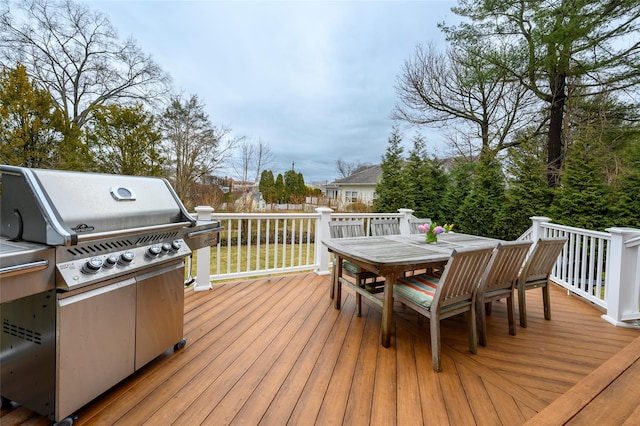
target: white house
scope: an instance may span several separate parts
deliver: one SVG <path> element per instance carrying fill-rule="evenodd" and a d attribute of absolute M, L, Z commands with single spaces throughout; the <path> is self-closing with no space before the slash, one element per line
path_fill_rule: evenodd
<path fill-rule="evenodd" d="M 366 165 L 359 168 L 351 175 L 342 179 L 338 179 L 326 185 L 326 195 L 328 199 L 337 203 L 338 208 L 344 208 L 349 204 L 355 202 L 360 202 L 371 206 L 376 197 L 375 189 L 382 176 L 382 170 L 380 165 Z"/>

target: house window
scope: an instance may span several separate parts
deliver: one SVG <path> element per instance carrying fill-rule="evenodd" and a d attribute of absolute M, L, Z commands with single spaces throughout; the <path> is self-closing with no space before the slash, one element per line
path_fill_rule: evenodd
<path fill-rule="evenodd" d="M 345 197 L 347 202 L 356 202 L 358 194 L 357 191 L 345 191 Z"/>

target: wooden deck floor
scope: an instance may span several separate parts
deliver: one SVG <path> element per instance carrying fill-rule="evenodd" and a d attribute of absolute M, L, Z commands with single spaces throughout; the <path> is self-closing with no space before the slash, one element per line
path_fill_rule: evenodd
<path fill-rule="evenodd" d="M 477 356 L 468 353 L 464 318 L 454 318 L 443 321 L 443 373 L 432 371 L 427 321 L 420 323 L 416 315 L 398 304 L 395 308 L 395 331 L 390 349 L 379 345 L 381 312 L 375 307 L 363 306 L 363 317 L 354 316 L 354 295 L 343 289 L 343 310 L 335 311 L 328 296 L 329 278 L 311 273 L 245 281 L 221 285 L 208 292 L 186 291 L 184 332 L 188 342 L 184 350 L 167 352 L 78 411 L 75 425 L 224 425 L 317 425 L 335 424 L 358 425 L 469 425 L 522 425 L 640 336 L 637 330 L 614 327 L 601 319 L 599 310 L 557 288 L 552 289 L 552 321 L 543 320 L 541 296 L 537 290 L 528 292 L 529 328 L 518 328 L 518 336 L 508 336 L 505 303 L 496 303 L 488 323 L 488 347 L 479 347 Z M 21 407 L 2 411 L 1 424 L 46 425 L 48 420 Z"/>

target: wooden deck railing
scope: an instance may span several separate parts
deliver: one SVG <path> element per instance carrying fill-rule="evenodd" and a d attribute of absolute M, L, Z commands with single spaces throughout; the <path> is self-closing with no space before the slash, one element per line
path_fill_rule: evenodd
<path fill-rule="evenodd" d="M 312 270 L 321 275 L 330 273 L 330 255 L 320 241 L 329 236 L 329 220 L 364 219 L 365 233 L 369 236 L 371 219 L 394 218 L 399 219 L 401 234 L 410 233 L 409 220 L 414 218 L 411 209 L 399 209 L 398 213 L 335 213 L 329 208 L 317 208 L 315 213 L 213 213 L 211 208 L 197 208 L 199 219 L 212 219 L 220 221 L 225 228 L 216 246 L 199 250 L 195 257 L 198 264 L 194 287 L 195 291 L 211 289 L 211 282 L 248 277 L 271 275 Z M 551 223 L 551 219 L 544 217 L 532 217 L 532 227 L 519 238 L 535 240 L 546 237 L 565 237 L 568 241 L 559 258 L 551 277 L 552 281 L 605 310 L 604 319 L 616 325 L 640 328 L 640 230 L 629 228 L 611 228 L 604 232 L 576 228 Z"/>

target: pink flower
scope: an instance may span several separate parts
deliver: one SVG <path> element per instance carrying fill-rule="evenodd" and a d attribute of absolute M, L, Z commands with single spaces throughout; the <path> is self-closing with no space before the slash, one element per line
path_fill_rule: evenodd
<path fill-rule="evenodd" d="M 423 225 L 418 225 L 418 230 L 420 230 L 422 232 L 428 232 L 430 228 L 429 224 L 421 224 Z"/>
<path fill-rule="evenodd" d="M 442 233 L 445 232 L 445 228 L 441 226 L 436 226 L 433 230 L 433 232 L 437 235 Z"/>

